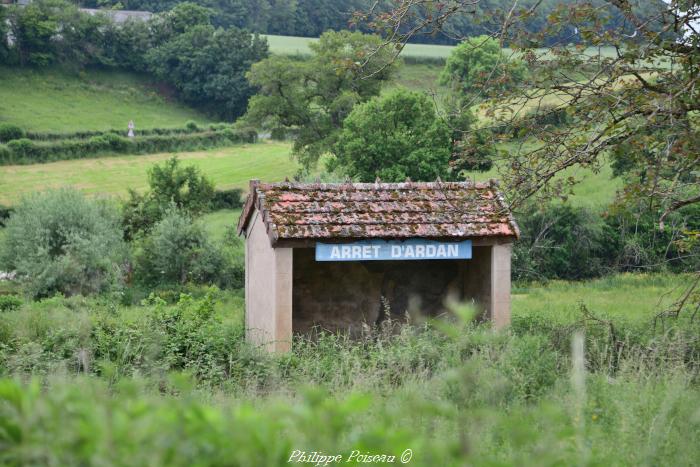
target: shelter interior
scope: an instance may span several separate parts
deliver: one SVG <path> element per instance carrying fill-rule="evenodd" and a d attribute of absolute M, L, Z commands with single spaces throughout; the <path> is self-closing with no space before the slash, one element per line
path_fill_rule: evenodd
<path fill-rule="evenodd" d="M 307 334 L 320 330 L 335 332 L 346 331 L 353 335 L 361 333 L 363 326 L 377 324 L 386 319 L 389 313 L 392 320 L 410 320 L 417 322 L 426 317 L 435 317 L 445 313 L 448 300 L 474 303 L 480 315 L 485 316 L 490 304 L 491 290 L 491 246 L 474 246 L 471 259 L 466 260 L 376 261 L 341 262 L 316 262 L 313 248 L 294 248 L 293 253 L 292 326 L 294 334 Z"/>

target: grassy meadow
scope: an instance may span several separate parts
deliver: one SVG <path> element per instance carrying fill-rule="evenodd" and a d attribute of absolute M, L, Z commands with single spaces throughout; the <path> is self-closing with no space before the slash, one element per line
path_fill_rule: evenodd
<path fill-rule="evenodd" d="M 73 187 L 92 195 L 105 195 L 123 197 L 129 188 L 141 191 L 147 186 L 147 169 L 175 155 L 186 165 L 193 165 L 201 169 L 202 173 L 209 177 L 218 189 L 239 188 L 247 189 L 250 179 L 257 178 L 268 181 L 282 181 L 286 177 L 292 177 L 297 169 L 297 164 L 289 157 L 290 147 L 289 143 L 273 142 L 264 142 L 259 144 L 242 145 L 219 149 L 193 152 L 127 156 L 72 160 L 30 165 L 4 166 L 0 167 L 0 203 L 7 204 L 16 203 L 22 195 L 30 192 L 65 187 Z"/>
<path fill-rule="evenodd" d="M 178 102 L 173 98 L 167 98 L 147 77 L 119 71 L 88 70 L 78 73 L 56 69 L 23 69 L 0 67 L 0 123 L 7 122 L 15 124 L 28 131 L 47 132 L 65 132 L 122 128 L 126 131 L 128 122 L 133 119 L 137 129 L 175 127 L 182 127 L 186 122 L 211 123 L 210 119 L 198 112 Z"/>

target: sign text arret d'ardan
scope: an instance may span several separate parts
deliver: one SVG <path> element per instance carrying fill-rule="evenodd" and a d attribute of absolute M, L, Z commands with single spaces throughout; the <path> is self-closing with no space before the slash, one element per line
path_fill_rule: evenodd
<path fill-rule="evenodd" d="M 403 240 L 366 240 L 349 243 L 316 243 L 316 261 L 356 261 L 379 260 L 428 260 L 451 259 L 470 259 L 472 255 L 472 243 L 470 239 L 458 242 L 445 242 L 417 239 Z"/>

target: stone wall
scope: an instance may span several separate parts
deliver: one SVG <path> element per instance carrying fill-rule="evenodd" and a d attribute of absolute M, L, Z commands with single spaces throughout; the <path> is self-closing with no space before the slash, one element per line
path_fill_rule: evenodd
<path fill-rule="evenodd" d="M 392 319 L 403 319 L 408 311 L 434 317 L 445 312 L 444 301 L 450 295 L 459 300 L 474 300 L 487 306 L 490 299 L 491 269 L 491 246 L 473 247 L 473 260 L 380 261 L 350 262 L 316 262 L 314 248 L 297 248 L 293 250 L 293 318 L 292 323 L 294 333 L 307 333 L 316 326 L 329 331 L 347 330 L 353 335 L 360 333 L 364 323 L 371 325 L 383 320 L 388 309 L 392 315 Z"/>

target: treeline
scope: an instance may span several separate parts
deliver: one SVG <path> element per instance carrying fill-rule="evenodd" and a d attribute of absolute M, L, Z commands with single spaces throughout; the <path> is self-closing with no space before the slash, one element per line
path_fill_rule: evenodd
<path fill-rule="evenodd" d="M 25 7 L 14 6 L 0 9 L 0 65 L 40 67 L 58 65 L 79 69 L 89 66 L 102 66 L 149 73 L 174 87 L 182 100 L 221 119 L 232 120 L 245 112 L 248 100 L 254 93 L 254 88 L 247 82 L 245 75 L 251 65 L 269 55 L 266 41 L 244 30 L 233 27 L 223 29 L 212 24 L 212 11 L 192 3 L 181 3 L 169 12 L 157 15 L 148 21 L 132 20 L 122 24 L 116 24 L 103 15 L 95 16 L 80 12 L 75 5 L 64 0 L 38 0 Z"/>
<path fill-rule="evenodd" d="M 203 0 L 196 3 L 213 10 L 213 22 L 216 26 L 244 28 L 258 33 L 312 37 L 317 37 L 327 30 L 341 30 L 354 27 L 363 32 L 370 32 L 368 21 L 354 22 L 354 12 L 370 12 L 374 6 L 375 17 L 396 7 L 396 2 L 368 0 Z M 473 6 L 473 14 L 466 13 L 452 17 L 443 26 L 443 32 L 435 35 L 427 34 L 414 37 L 413 41 L 423 43 L 454 44 L 457 38 L 489 34 L 500 29 L 503 20 L 513 5 L 511 0 L 482 0 Z M 169 11 L 182 0 L 85 0 L 80 3 L 85 7 L 96 8 L 116 7 L 131 10 L 143 10 L 157 12 Z M 525 28 L 530 32 L 539 32 L 547 26 L 548 15 L 560 5 L 567 5 L 564 0 L 527 0 L 519 2 L 516 15 L 531 8 L 535 3 L 539 3 L 533 14 L 526 19 Z M 635 9 L 642 17 L 650 17 L 664 5 L 663 0 L 651 0 L 644 2 L 636 2 Z M 426 1 L 426 10 L 415 9 L 415 16 L 407 16 L 404 21 L 407 31 L 433 13 L 428 8 L 435 6 Z M 561 29 L 560 34 L 547 37 L 550 44 L 558 41 L 575 42 L 581 39 L 575 35 L 575 28 L 573 24 Z M 607 8 L 609 12 L 607 20 L 611 29 L 626 25 L 624 18 L 615 9 Z M 604 0 L 591 0 L 593 4 L 602 8 L 607 7 Z"/>

